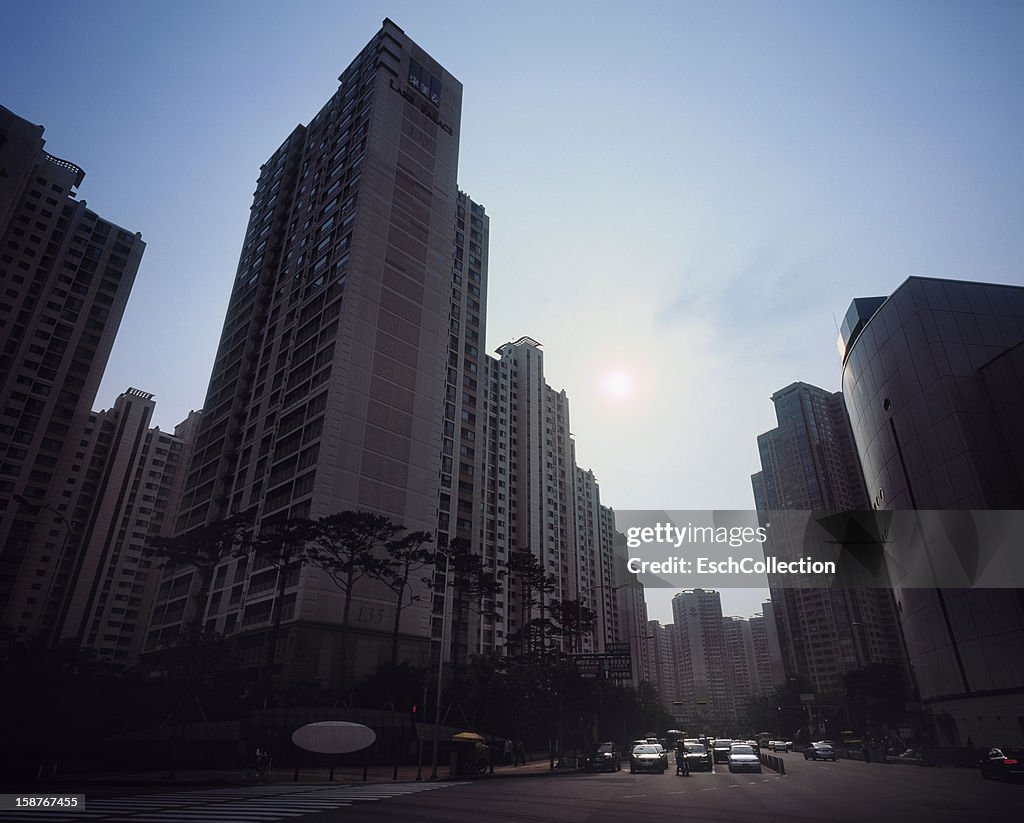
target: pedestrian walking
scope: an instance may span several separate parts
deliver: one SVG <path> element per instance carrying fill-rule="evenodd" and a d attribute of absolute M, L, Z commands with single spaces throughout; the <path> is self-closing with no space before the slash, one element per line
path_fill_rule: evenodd
<path fill-rule="evenodd" d="M 513 763 L 514 747 L 513 742 L 511 738 L 506 738 L 504 742 L 504 761 L 503 759 L 504 765 L 510 765 Z"/>
<path fill-rule="evenodd" d="M 521 739 L 517 739 L 514 743 L 514 765 L 517 766 L 526 764 L 524 743 Z"/>

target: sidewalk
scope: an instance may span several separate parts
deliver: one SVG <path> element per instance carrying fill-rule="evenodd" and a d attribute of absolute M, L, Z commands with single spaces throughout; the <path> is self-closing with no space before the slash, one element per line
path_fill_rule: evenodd
<path fill-rule="evenodd" d="M 43 785 L 70 784 L 83 787 L 108 785 L 215 786 L 244 785 L 241 770 L 218 769 L 206 770 L 181 769 L 176 771 L 174 779 L 170 779 L 166 771 L 108 773 L 85 775 L 63 774 Z M 550 769 L 549 760 L 536 760 L 521 766 L 496 766 L 492 774 L 451 777 L 447 764 L 438 766 L 437 780 L 482 780 L 550 775 L 576 774 L 580 769 Z M 274 768 L 270 783 L 285 785 L 303 784 L 323 785 L 331 783 L 330 769 L 325 768 L 300 768 L 297 777 L 294 768 L 278 769 Z M 417 773 L 417 766 L 399 766 L 396 781 L 393 766 L 370 766 L 365 769 L 365 783 L 415 782 Z M 364 770 L 360 767 L 340 767 L 334 770 L 333 784 L 359 784 L 364 782 Z M 422 781 L 430 782 L 431 766 L 427 762 L 420 771 Z"/>

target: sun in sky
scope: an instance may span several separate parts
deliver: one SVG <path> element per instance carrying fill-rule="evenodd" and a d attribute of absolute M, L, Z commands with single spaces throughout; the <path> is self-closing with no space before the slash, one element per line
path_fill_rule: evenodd
<path fill-rule="evenodd" d="M 606 373 L 601 379 L 601 387 L 603 392 L 610 397 L 620 399 L 629 397 L 635 392 L 635 386 L 633 376 L 629 373 L 621 369 L 617 369 Z"/>

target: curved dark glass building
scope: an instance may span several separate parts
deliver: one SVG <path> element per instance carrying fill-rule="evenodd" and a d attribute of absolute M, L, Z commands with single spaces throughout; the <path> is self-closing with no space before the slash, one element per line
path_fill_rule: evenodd
<path fill-rule="evenodd" d="M 1024 287 L 911 277 L 887 298 L 854 299 L 843 322 L 839 343 L 842 358 L 843 388 L 872 506 L 880 510 L 931 510 L 930 522 L 940 525 L 941 541 L 922 526 L 896 533 L 885 547 L 909 657 L 925 708 L 938 743 L 1020 746 L 1024 740 L 1024 591 L 988 585 L 928 587 L 921 582 L 941 580 L 950 567 L 970 579 L 985 579 L 992 540 L 1006 540 L 1020 520 L 1009 511 L 1024 509 Z M 999 510 L 970 518 L 955 510 Z M 1004 524 L 989 531 L 971 524 L 990 521 Z"/>

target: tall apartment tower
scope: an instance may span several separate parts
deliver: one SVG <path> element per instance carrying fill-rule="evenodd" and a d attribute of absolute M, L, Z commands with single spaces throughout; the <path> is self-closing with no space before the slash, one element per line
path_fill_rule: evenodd
<path fill-rule="evenodd" d="M 678 667 L 676 657 L 676 628 L 674 624 L 662 625 L 658 620 L 650 620 L 647 624 L 647 635 L 645 643 L 648 649 L 647 653 L 652 665 L 652 674 L 649 681 L 657 688 L 662 707 L 675 717 L 681 725 L 684 721 L 684 717 L 678 704 L 682 702 L 682 696 L 678 682 Z"/>
<path fill-rule="evenodd" d="M 442 486 L 438 526 L 441 537 L 451 533 L 467 543 L 485 571 L 503 580 L 498 592 L 456 593 L 449 657 L 458 664 L 473 654 L 520 651 L 514 640 L 528 620 L 543 616 L 539 603 L 529 615 L 520 601 L 521 590 L 515 573 L 505 574 L 511 554 L 528 551 L 557 582 L 545 596 L 546 603 L 578 600 L 597 615 L 594 628 L 559 641 L 564 651 L 604 651 L 608 643 L 630 643 L 634 683 L 647 671 L 642 640 L 646 623 L 642 588 L 614 555 L 614 511 L 600 503 L 600 488 L 593 472 L 577 467 L 569 423 L 569 402 L 565 391 L 556 391 L 545 381 L 542 345 L 528 336 L 498 347 L 497 357 L 480 356 L 476 344 L 467 339 L 461 357 L 449 360 L 448 424 L 442 466 Z M 440 635 L 442 600 L 435 601 L 434 636 Z M 470 277 L 475 258 L 468 256 Z M 469 201 L 469 214 L 479 207 Z M 451 488 L 445 484 L 451 472 Z"/>
<path fill-rule="evenodd" d="M 770 600 L 762 603 L 762 613 L 750 618 L 760 688 L 761 694 L 769 694 L 775 687 L 784 683 L 786 679 L 773 604 Z"/>
<path fill-rule="evenodd" d="M 453 257 L 459 201 L 457 181 L 462 85 L 389 19 L 340 76 L 338 90 L 306 126 L 297 126 L 261 168 L 176 528 L 181 532 L 236 512 L 252 513 L 257 530 L 290 517 L 321 517 L 345 510 L 365 510 L 384 515 L 412 530 L 436 531 L 449 357 L 462 350 L 473 323 L 453 315 Z M 322 572 L 306 566 L 285 591 L 283 676 L 333 683 L 372 670 L 387 653 L 384 613 L 391 614 L 390 598 L 370 587 L 355 592 L 351 647 L 340 654 L 337 645 L 341 595 Z M 268 626 L 275 586 L 245 586 L 252 573 L 243 558 L 216 572 L 231 593 L 201 604 L 208 625 L 226 633 L 244 632 L 254 648 Z M 430 633 L 430 601 L 426 598 L 402 612 L 402 657 L 424 662 Z"/>
<path fill-rule="evenodd" d="M 632 635 L 642 635 L 631 616 L 638 610 L 624 590 L 632 586 L 635 576 L 617 565 L 614 550 L 614 512 L 608 507 L 601 504 L 599 485 L 593 471 L 576 466 L 575 470 L 574 487 L 576 522 L 575 580 L 572 587 L 575 593 L 573 597 L 596 614 L 594 631 L 583 634 L 578 652 L 604 652 L 608 643 L 625 642 Z"/>
<path fill-rule="evenodd" d="M 752 620 L 736 616 L 725 616 L 723 620 L 723 636 L 725 651 L 725 663 L 734 709 L 738 716 L 742 714 L 753 698 L 761 694 L 762 690 L 754 640 Z"/>
<path fill-rule="evenodd" d="M 636 575 L 630 572 L 626 567 L 625 558 L 618 557 L 615 567 L 617 571 L 615 590 L 615 597 L 619 615 L 616 632 L 611 639 L 615 642 L 628 644 L 633 668 L 632 677 L 632 685 L 638 687 L 644 682 L 653 682 L 655 678 L 655 665 L 649 644 L 648 617 L 644 587 Z M 614 532 L 614 513 L 607 507 L 602 507 L 605 515 L 606 529 L 610 532 Z"/>
<path fill-rule="evenodd" d="M 571 599 L 575 591 L 577 550 L 574 483 L 576 470 L 569 428 L 567 395 L 551 388 L 544 379 L 543 354 L 540 344 L 528 337 L 498 347 L 498 359 L 488 358 L 489 413 L 485 428 L 488 456 L 485 468 L 488 506 L 493 492 L 494 516 L 485 518 L 481 548 L 485 564 L 498 571 L 513 552 L 530 551 L 546 572 L 557 577 L 556 589 L 545 598 L 549 601 Z M 541 617 L 541 612 L 528 613 L 519 600 L 520 589 L 510 577 L 496 601 L 493 643 L 505 647 L 511 637 L 517 636 L 529 620 Z M 483 649 L 488 650 L 487 627 L 483 628 Z"/>
<path fill-rule="evenodd" d="M 131 387 L 119 396 L 111 408 L 90 414 L 75 467 L 94 490 L 81 489 L 74 504 L 81 539 L 70 573 L 71 585 L 65 597 L 56 636 L 75 638 L 78 644 L 95 650 L 100 659 L 123 666 L 134 666 L 143 647 L 146 625 L 158 587 L 160 561 L 148 553 L 154 537 L 169 535 L 184 477 L 184 472 L 199 414 L 195 411 L 171 434 L 151 426 L 155 405 L 153 395 Z"/>
<path fill-rule="evenodd" d="M 725 639 L 720 593 L 712 590 L 694 589 L 681 591 L 672 598 L 672 606 L 675 629 L 677 674 L 677 688 L 681 705 L 678 712 L 684 723 L 691 724 L 731 724 L 737 719 L 731 685 L 728 677 Z"/>
<path fill-rule="evenodd" d="M 44 151 L 43 130 L 0 106 L 0 349 L 0 622 L 24 636 L 52 636 L 83 537 L 84 516 L 75 507 L 80 493 L 93 494 L 96 479 L 73 471 L 89 422 L 89 414 L 145 248 L 140 236 L 104 220 L 75 197 L 85 171 Z"/>
<path fill-rule="evenodd" d="M 776 510 L 851 511 L 870 508 L 843 396 L 798 381 L 772 395 L 779 426 L 757 438 L 762 471 L 752 476 L 755 505 L 760 513 Z M 828 589 L 788 587 L 782 577 L 768 576 L 787 677 L 805 676 L 818 693 L 839 689 L 844 673 L 877 662 L 901 663 L 900 642 L 891 592 L 886 589 Z M 801 554 L 800 535 L 791 535 L 775 524 L 764 547 L 765 555 L 794 556 Z"/>
<path fill-rule="evenodd" d="M 496 412 L 489 391 L 489 358 L 485 352 L 489 219 L 483 206 L 460 191 L 456 208 L 452 259 L 450 322 L 448 334 L 444 415 L 436 539 L 441 546 L 457 539 L 479 556 L 485 527 L 493 530 L 497 506 L 497 491 L 486 482 L 489 449 L 496 448 L 496 429 L 488 428 L 489 417 Z M 448 661 L 468 661 L 468 654 L 495 649 L 494 599 L 473 603 L 457 585 L 453 594 L 448 648 L 443 651 Z M 437 594 L 431 618 L 432 660 L 441 652 L 440 645 L 445 619 L 444 598 Z M 435 572 L 435 592 L 445 591 L 444 566 L 438 562 Z M 488 572 L 496 572 L 494 549 L 482 560 Z"/>

